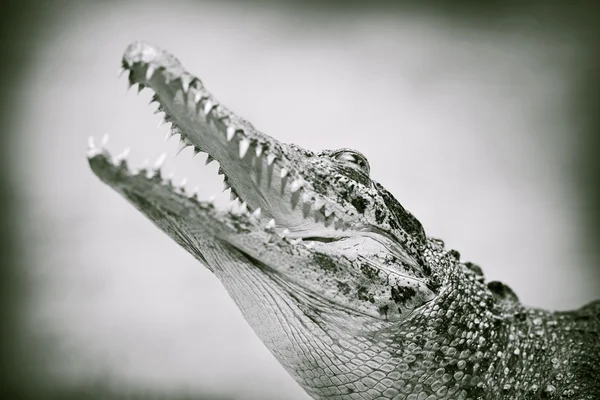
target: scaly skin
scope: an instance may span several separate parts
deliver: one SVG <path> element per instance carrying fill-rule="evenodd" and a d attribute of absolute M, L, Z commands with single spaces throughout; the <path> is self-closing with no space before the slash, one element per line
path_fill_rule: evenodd
<path fill-rule="evenodd" d="M 221 281 L 259 337 L 299 384 L 315 399 L 532 399 L 553 398 L 600 399 L 600 300 L 572 312 L 552 312 L 524 307 L 508 287 L 498 282 L 486 283 L 479 267 L 460 261 L 458 252 L 446 249 L 440 240 L 427 238 L 421 224 L 381 186 L 370 178 L 368 162 L 360 153 L 349 150 L 313 152 L 268 137 L 221 105 L 206 90 L 200 80 L 187 73 L 176 58 L 153 46 L 139 41 L 129 46 L 123 57 L 123 68 L 129 71 L 129 83 L 151 88 L 159 105 L 183 143 L 219 162 L 233 196 L 245 202 L 238 210 L 220 211 L 162 178 L 158 167 L 131 171 L 124 156 L 113 157 L 90 142 L 89 161 L 93 172 L 127 199 L 161 229 L 210 269 Z"/>

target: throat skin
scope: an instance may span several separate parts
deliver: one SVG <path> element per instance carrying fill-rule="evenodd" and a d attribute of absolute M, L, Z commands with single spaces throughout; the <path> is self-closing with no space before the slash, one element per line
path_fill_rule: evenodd
<path fill-rule="evenodd" d="M 164 156 L 152 167 L 130 168 L 125 154 L 114 157 L 90 139 L 87 159 L 94 174 L 136 208 L 140 213 L 217 276 L 258 337 L 295 380 L 314 399 L 476 400 L 515 399 L 600 399 L 600 299 L 573 311 L 557 312 L 525 307 L 509 287 L 497 281 L 487 282 L 480 267 L 461 260 L 458 251 L 445 248 L 443 241 L 428 236 L 420 223 L 383 186 L 371 178 L 367 158 L 358 151 L 347 149 L 313 151 L 282 142 L 265 134 L 221 104 L 195 75 L 190 74 L 172 54 L 145 42 L 133 42 L 126 50 L 121 63 L 132 85 L 153 90 L 158 109 L 172 125 L 171 135 L 179 137 L 181 149 L 192 146 L 195 154 L 207 152 L 207 162 L 217 161 L 226 186 L 239 207 L 222 211 L 164 177 L 160 169 Z"/>
<path fill-rule="evenodd" d="M 313 398 L 318 399 L 560 399 L 565 398 L 598 399 L 599 323 L 600 301 L 573 312 L 553 312 L 525 307 L 517 301 L 492 292 L 477 275 L 466 274 L 461 280 L 454 279 L 437 299 L 422 307 L 401 323 L 382 322 L 375 324 L 358 315 L 341 315 L 326 308 L 308 308 L 278 285 L 260 278 L 256 269 L 246 264 L 242 253 L 223 261 L 224 270 L 217 274 L 255 332 L 285 368 Z M 239 280 L 241 270 L 246 278 Z M 450 267 L 460 269 L 460 264 Z"/>

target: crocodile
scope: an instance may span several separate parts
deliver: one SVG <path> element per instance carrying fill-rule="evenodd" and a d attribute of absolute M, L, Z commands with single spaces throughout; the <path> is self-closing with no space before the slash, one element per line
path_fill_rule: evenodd
<path fill-rule="evenodd" d="M 152 99 L 171 126 L 168 136 L 179 135 L 180 149 L 192 147 L 194 154 L 207 153 L 206 163 L 216 161 L 234 205 L 221 210 L 211 201 L 199 200 L 197 192 L 175 183 L 161 171 L 164 155 L 153 164 L 135 168 L 128 165 L 127 150 L 115 156 L 91 137 L 87 157 L 93 172 L 218 277 L 258 337 L 306 392 L 315 399 L 600 399 L 600 299 L 573 311 L 552 311 L 527 307 L 507 285 L 497 281 L 486 282 L 480 266 L 462 260 L 457 250 L 447 249 L 442 240 L 427 236 L 420 222 L 381 185 L 370 177 L 369 163 L 362 153 L 349 149 L 314 151 L 275 140 L 218 102 L 198 78 L 186 71 L 178 59 L 156 46 L 140 41 L 129 44 L 122 58 L 122 72 L 127 72 L 130 86 L 154 91 Z"/>

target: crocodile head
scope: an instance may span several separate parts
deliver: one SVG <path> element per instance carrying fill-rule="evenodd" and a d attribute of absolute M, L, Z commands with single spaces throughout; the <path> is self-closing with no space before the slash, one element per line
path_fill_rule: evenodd
<path fill-rule="evenodd" d="M 216 160 L 232 194 L 240 199 L 242 206 L 228 211 L 216 209 L 211 202 L 201 200 L 162 176 L 159 161 L 155 167 L 131 168 L 124 156 L 111 156 L 102 146 L 97 147 L 91 141 L 88 157 L 92 169 L 99 178 L 121 194 L 152 221 L 217 275 L 263 341 L 284 365 L 295 372 L 307 363 L 305 351 L 290 339 L 291 331 L 307 330 L 306 336 L 315 335 L 317 330 L 331 339 L 339 332 L 367 336 L 391 324 L 405 321 L 416 310 L 436 297 L 440 286 L 439 277 L 426 256 L 430 250 L 422 225 L 387 191 L 371 178 L 368 161 L 362 153 L 347 149 L 313 152 L 292 144 L 282 143 L 262 133 L 218 102 L 205 88 L 200 80 L 186 71 L 175 57 L 149 43 L 137 42 L 127 47 L 121 65 L 128 72 L 130 84 L 151 89 L 166 120 L 172 123 L 172 134 L 179 135 L 182 147 L 193 146 L 196 153 L 207 152 L 209 161 Z M 303 382 L 299 382 L 307 388 L 315 384 Z"/>

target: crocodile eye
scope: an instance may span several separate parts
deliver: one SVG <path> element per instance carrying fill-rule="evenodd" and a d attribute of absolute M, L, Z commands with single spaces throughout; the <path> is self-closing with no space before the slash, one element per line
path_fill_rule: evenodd
<path fill-rule="evenodd" d="M 341 150 L 331 155 L 333 158 L 339 161 L 355 164 L 357 166 L 364 172 L 368 175 L 370 172 L 370 167 L 365 157 L 361 154 L 355 151 L 351 150 Z"/>

